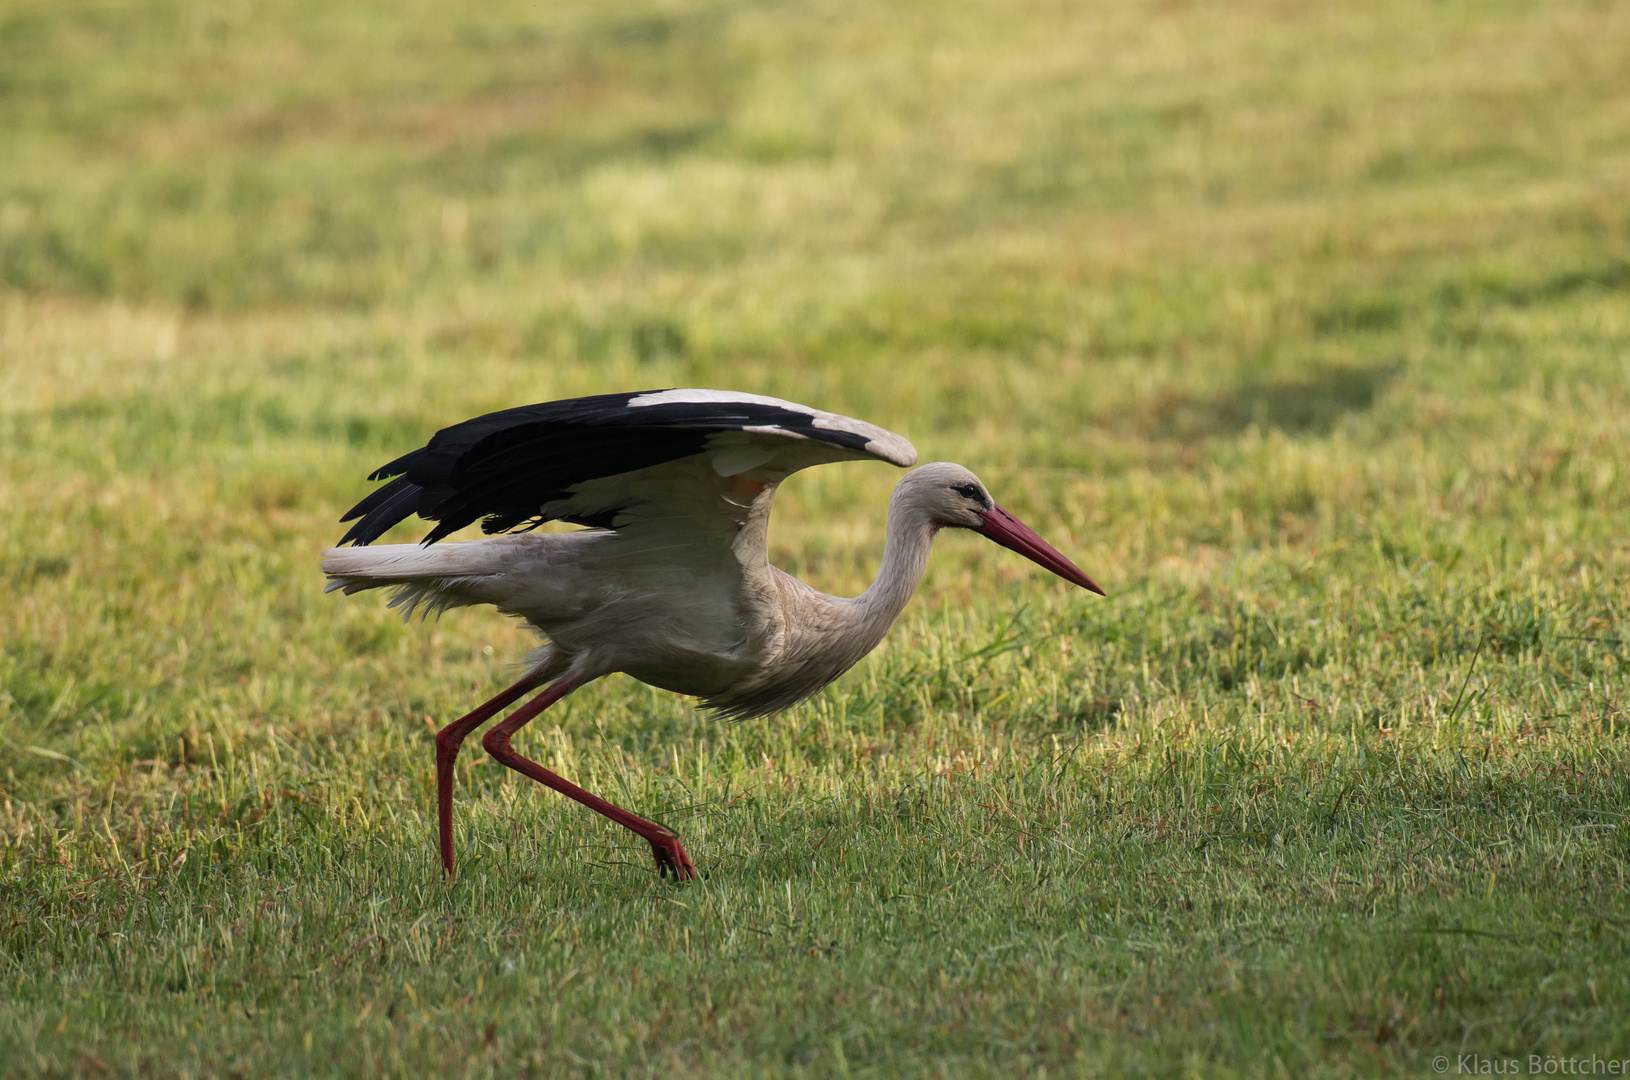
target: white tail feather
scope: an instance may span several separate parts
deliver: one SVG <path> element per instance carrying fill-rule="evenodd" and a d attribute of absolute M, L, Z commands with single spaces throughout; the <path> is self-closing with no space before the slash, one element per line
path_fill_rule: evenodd
<path fill-rule="evenodd" d="M 452 607 L 484 602 L 485 598 L 472 594 L 471 587 L 503 571 L 500 555 L 489 544 L 474 542 L 424 547 L 416 544 L 407 544 L 325 549 L 322 568 L 329 579 L 324 592 L 342 590 L 346 595 L 381 587 L 394 589 L 390 607 L 403 609 L 404 620 L 419 610 L 427 617 Z"/>

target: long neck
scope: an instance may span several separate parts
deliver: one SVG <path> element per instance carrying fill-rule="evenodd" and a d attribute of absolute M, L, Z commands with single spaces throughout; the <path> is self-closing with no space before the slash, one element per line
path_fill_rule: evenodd
<path fill-rule="evenodd" d="M 928 517 L 899 497 L 898 493 L 891 501 L 882 565 L 877 577 L 866 590 L 852 601 L 856 617 L 858 638 L 879 641 L 896 620 L 914 593 L 923 574 L 936 529 Z"/>

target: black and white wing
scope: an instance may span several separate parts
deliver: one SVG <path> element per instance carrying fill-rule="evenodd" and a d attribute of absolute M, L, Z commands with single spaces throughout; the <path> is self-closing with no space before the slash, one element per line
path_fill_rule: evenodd
<path fill-rule="evenodd" d="M 428 444 L 374 471 L 369 480 L 393 479 L 353 507 L 341 520 L 355 522 L 340 544 L 367 545 L 413 514 L 437 523 L 423 542 L 431 544 L 478 520 L 487 534 L 529 529 L 552 519 L 612 530 L 635 518 L 647 518 L 670 485 L 695 488 L 698 475 L 723 482 L 740 476 L 755 484 L 772 484 L 811 464 L 874 458 L 907 468 L 916 462 L 916 450 L 902 437 L 861 421 L 770 397 L 713 390 L 676 389 L 585 397 L 524 406 L 483 415 L 438 431 Z"/>

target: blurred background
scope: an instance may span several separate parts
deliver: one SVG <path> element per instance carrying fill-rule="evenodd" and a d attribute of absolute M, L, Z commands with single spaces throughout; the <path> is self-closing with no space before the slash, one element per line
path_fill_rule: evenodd
<path fill-rule="evenodd" d="M 330 439 L 387 451 L 473 410 L 582 392 L 690 383 L 786 395 L 900 428 L 931 452 L 1094 473 L 1195 463 L 1250 428 L 1300 437 L 1421 430 L 1489 417 L 1470 397 L 1528 383 L 1579 331 L 1525 356 L 1526 314 L 1583 310 L 1630 287 L 1625 251 L 1630 52 L 1625 13 L 1614 3 L 1374 3 L 1321 10 L 1274 2 L 1077 4 L 617 3 L 488 4 L 475 11 L 428 3 L 10 3 L 0 18 L 0 286 L 5 290 L 3 402 L 13 432 L 45 410 L 89 444 L 124 426 L 114 456 L 163 457 L 177 439 Z"/>

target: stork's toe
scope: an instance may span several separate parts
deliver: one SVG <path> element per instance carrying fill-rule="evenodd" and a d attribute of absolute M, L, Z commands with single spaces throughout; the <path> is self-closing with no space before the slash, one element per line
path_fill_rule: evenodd
<path fill-rule="evenodd" d="M 651 838 L 650 843 L 657 863 L 660 876 L 665 878 L 671 873 L 676 881 L 695 880 L 698 876 L 694 866 L 683 846 L 675 836 Z"/>

